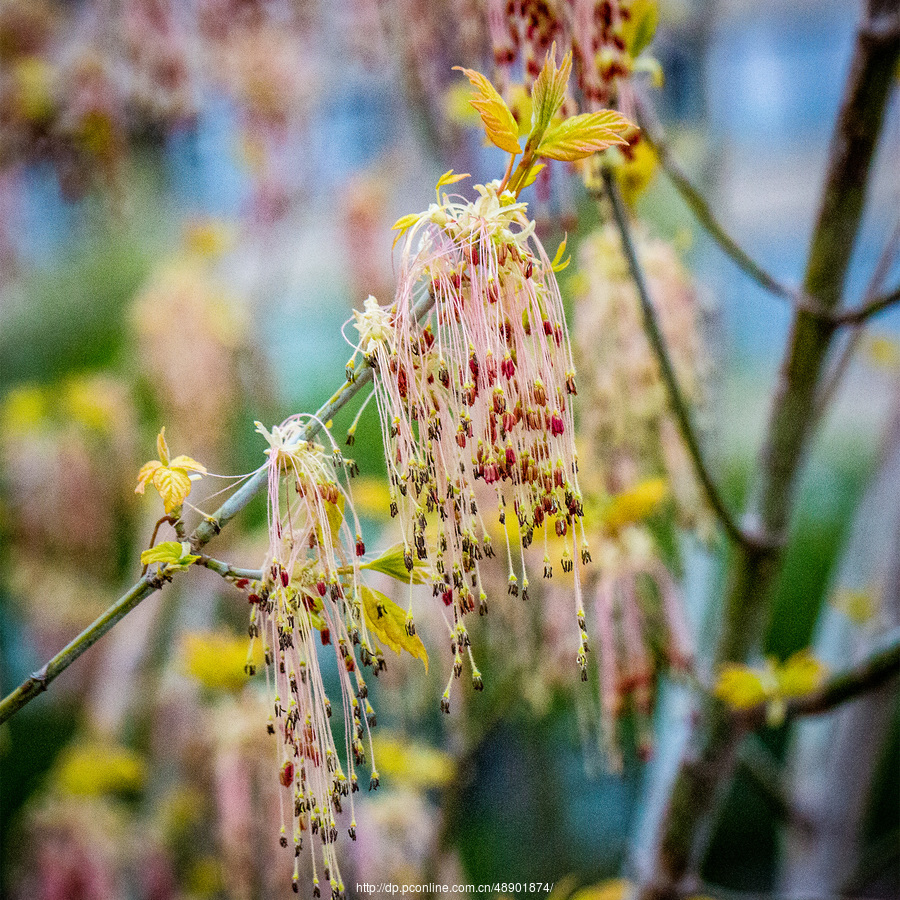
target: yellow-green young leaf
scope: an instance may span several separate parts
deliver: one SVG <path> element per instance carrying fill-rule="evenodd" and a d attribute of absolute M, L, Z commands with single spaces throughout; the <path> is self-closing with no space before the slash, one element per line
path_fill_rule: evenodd
<path fill-rule="evenodd" d="M 629 10 L 630 16 L 623 24 L 623 37 L 630 56 L 636 58 L 650 44 L 657 30 L 659 17 L 658 5 L 657 0 L 632 0 Z"/>
<path fill-rule="evenodd" d="M 521 188 L 523 189 L 533 184 L 541 170 L 545 168 L 546 164 L 541 163 L 539 164 L 535 164 L 531 166 L 526 177 L 521 181 Z"/>
<path fill-rule="evenodd" d="M 405 611 L 385 595 L 362 584 L 360 588 L 367 627 L 386 646 L 399 655 L 403 649 L 422 662 L 428 671 L 428 659 L 425 647 L 418 635 L 409 635 L 406 628 L 407 615 Z"/>
<path fill-rule="evenodd" d="M 401 234 L 415 223 L 419 219 L 419 214 L 415 213 L 402 216 L 394 223 L 391 230 L 397 230 L 401 232 Z"/>
<path fill-rule="evenodd" d="M 169 466 L 169 452 L 167 443 L 165 437 L 165 426 L 163 426 L 160 431 L 157 438 L 157 443 L 158 453 L 163 466 Z"/>
<path fill-rule="evenodd" d="M 557 67 L 555 59 L 556 46 L 554 42 L 546 56 L 544 64 L 532 87 L 532 138 L 539 142 L 564 101 L 572 63 L 571 51 L 565 55 L 561 66 Z"/>
<path fill-rule="evenodd" d="M 816 690 L 821 684 L 827 672 L 825 665 L 817 659 L 807 648 L 794 654 L 776 668 L 777 689 L 780 696 L 786 698 L 802 697 Z"/>
<path fill-rule="evenodd" d="M 630 886 L 629 882 L 623 879 L 611 879 L 590 887 L 582 888 L 571 895 L 570 900 L 624 900 L 628 895 Z"/>
<path fill-rule="evenodd" d="M 394 240 L 393 245 L 395 248 L 397 243 L 401 238 L 405 232 L 417 222 L 420 216 L 414 213 L 403 216 L 395 222 L 391 229 L 392 230 L 397 230 L 398 234 Z"/>
<path fill-rule="evenodd" d="M 332 545 L 337 546 L 340 542 L 340 529 L 344 519 L 345 498 L 343 494 L 339 492 L 337 504 L 325 500 L 325 507 L 328 520 L 331 537 Z"/>
<path fill-rule="evenodd" d="M 436 189 L 438 190 L 442 187 L 456 183 L 471 176 L 467 173 L 454 174 L 452 169 L 444 173 L 436 183 Z"/>
<path fill-rule="evenodd" d="M 207 468 L 189 456 L 184 455 L 180 455 L 167 464 L 169 468 L 176 469 L 183 469 L 188 472 L 194 472 L 202 474 L 207 474 Z"/>
<path fill-rule="evenodd" d="M 616 530 L 628 525 L 643 521 L 655 512 L 668 495 L 669 491 L 667 480 L 663 478 L 650 478 L 642 481 L 632 488 L 615 495 L 610 501 L 603 513 L 603 520 L 607 527 Z"/>
<path fill-rule="evenodd" d="M 153 472 L 152 480 L 163 501 L 167 515 L 182 506 L 183 502 L 190 492 L 191 488 L 191 480 L 187 471 L 180 468 L 170 468 L 166 466 L 161 466 Z"/>
<path fill-rule="evenodd" d="M 175 541 L 166 541 L 142 552 L 141 557 L 141 563 L 146 566 L 154 563 L 163 564 L 175 569 L 185 569 L 194 563 L 200 557 L 189 552 L 189 545 Z"/>
<path fill-rule="evenodd" d="M 624 145 L 628 143 L 621 134 L 635 128 L 630 122 L 616 112 L 608 110 L 578 115 L 567 119 L 545 134 L 536 152 L 537 156 L 563 161 L 573 161 L 584 158 L 615 145 Z"/>
<path fill-rule="evenodd" d="M 478 111 L 485 129 L 488 139 L 501 149 L 517 155 L 521 150 L 517 137 L 518 133 L 518 126 L 511 112 L 503 99 L 488 79 L 477 71 L 460 67 L 453 68 L 463 72 L 476 90 L 476 94 L 470 99 L 471 105 Z"/>
<path fill-rule="evenodd" d="M 405 583 L 423 584 L 428 581 L 427 566 L 421 561 L 414 558 L 412 571 L 408 570 L 405 563 L 405 552 L 402 544 L 397 544 L 385 551 L 382 555 L 375 559 L 361 564 L 361 568 L 380 572 Z"/>
<path fill-rule="evenodd" d="M 759 672 L 742 664 L 728 664 L 722 669 L 714 691 L 715 696 L 734 708 L 739 709 L 746 709 L 754 707 L 765 701 L 769 694 Z"/>

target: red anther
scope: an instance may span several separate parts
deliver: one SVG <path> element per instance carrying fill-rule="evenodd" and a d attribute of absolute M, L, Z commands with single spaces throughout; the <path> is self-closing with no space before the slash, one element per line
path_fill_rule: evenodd
<path fill-rule="evenodd" d="M 541 505 L 536 505 L 533 511 L 533 519 L 535 527 L 540 527 L 544 520 L 544 511 Z"/>
<path fill-rule="evenodd" d="M 454 289 L 458 291 L 461 286 L 461 278 L 458 272 L 453 272 L 450 277 L 450 282 Z"/>
<path fill-rule="evenodd" d="M 405 369 L 401 367 L 397 375 L 398 391 L 402 399 L 406 399 L 408 394 L 408 382 Z"/>
<path fill-rule="evenodd" d="M 451 606 L 453 597 L 452 590 L 448 589 L 443 591 L 441 596 L 443 601 L 446 606 Z"/>
<path fill-rule="evenodd" d="M 327 587 L 324 581 L 320 579 L 317 583 L 316 587 L 320 596 L 325 596 L 327 589 Z"/>
<path fill-rule="evenodd" d="M 239 589 L 245 589 L 249 583 L 249 579 L 245 578 L 240 578 L 235 582 L 235 586 Z"/>
<path fill-rule="evenodd" d="M 356 668 L 355 661 L 353 657 L 348 655 L 344 659 L 346 671 L 350 673 L 354 672 Z"/>
<path fill-rule="evenodd" d="M 477 244 L 472 244 L 470 248 L 470 258 L 472 265 L 478 266 L 480 260 L 480 255 L 479 248 Z"/>
<path fill-rule="evenodd" d="M 545 319 L 542 324 L 543 324 L 543 328 L 545 335 L 549 336 L 553 334 L 553 326 L 550 321 Z"/>
<path fill-rule="evenodd" d="M 533 265 L 531 260 L 528 260 L 525 269 L 525 279 L 532 279 L 533 269 Z"/>
<path fill-rule="evenodd" d="M 248 594 L 248 602 L 251 604 L 258 604 L 261 602 L 261 598 L 255 593 Z"/>
<path fill-rule="evenodd" d="M 515 372 L 515 363 L 511 357 L 504 357 L 501 363 L 501 372 L 505 378 L 509 379 L 512 378 Z"/>
<path fill-rule="evenodd" d="M 286 570 L 282 569 L 280 571 L 280 579 L 283 587 L 287 587 L 289 585 L 290 581 L 289 573 Z"/>
<path fill-rule="evenodd" d="M 514 466 L 516 460 L 515 453 L 512 447 L 507 447 L 505 453 L 506 461 L 508 466 Z"/>
<path fill-rule="evenodd" d="M 460 448 L 465 448 L 466 444 L 466 436 L 465 431 L 461 430 L 456 433 L 456 442 Z"/>
<path fill-rule="evenodd" d="M 293 782 L 294 774 L 294 766 L 292 762 L 286 761 L 283 765 L 280 772 L 280 781 L 283 787 L 290 787 Z"/>
<path fill-rule="evenodd" d="M 331 644 L 331 638 L 330 631 L 327 627 L 320 630 L 320 635 L 321 643 L 324 647 Z"/>
<path fill-rule="evenodd" d="M 469 369 L 472 375 L 473 379 L 477 381 L 479 374 L 480 369 L 478 361 L 476 357 L 473 352 L 469 359 Z"/>
<path fill-rule="evenodd" d="M 563 332 L 562 326 L 557 323 L 554 330 L 554 334 L 555 340 L 558 346 L 560 346 L 562 342 Z"/>
<path fill-rule="evenodd" d="M 363 541 L 361 538 L 357 538 L 356 545 L 356 555 L 360 557 L 365 554 L 365 546 Z"/>
<path fill-rule="evenodd" d="M 563 434 L 564 430 L 564 423 L 562 418 L 558 413 L 554 413 L 551 419 L 551 431 L 554 436 L 559 436 Z"/>

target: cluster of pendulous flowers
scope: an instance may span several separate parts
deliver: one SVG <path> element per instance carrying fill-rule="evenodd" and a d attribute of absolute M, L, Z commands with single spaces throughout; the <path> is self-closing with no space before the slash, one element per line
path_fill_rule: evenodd
<path fill-rule="evenodd" d="M 344 460 L 338 451 L 303 438 L 304 418 L 293 417 L 271 431 L 257 425 L 268 442 L 270 546 L 261 582 L 238 581 L 238 586 L 249 590 L 251 657 L 255 640 L 262 640 L 270 690 L 274 681 L 273 709 L 267 729 L 278 736 L 282 798 L 282 847 L 292 843 L 295 851 L 294 890 L 298 890 L 299 857 L 306 836 L 311 842 L 314 896 L 320 896 L 320 872 L 334 897 L 342 896 L 344 890 L 334 846 L 338 836 L 338 817 L 345 803 L 350 807 L 349 835 L 355 840 L 356 823 L 353 813 L 353 793 L 358 790 L 357 769 L 371 752 L 370 727 L 375 725 L 375 715 L 354 649 L 359 646 L 361 662 L 377 671 L 384 665 L 383 654 L 374 636 L 381 633 L 377 620 L 391 615 L 377 600 L 382 597 L 360 584 L 364 547 L 347 489 L 339 481 L 338 468 L 352 469 L 352 462 Z M 332 704 L 326 693 L 317 645 L 332 646 L 337 657 L 346 748 L 336 746 L 331 724 Z M 379 777 L 373 768 L 369 788 L 377 788 Z M 370 612 L 364 608 L 375 601 L 379 608 Z M 293 822 L 289 835 L 286 820 Z"/>
<path fill-rule="evenodd" d="M 424 213 L 400 221 L 406 232 L 397 298 L 389 309 L 367 301 L 365 312 L 356 314 L 361 350 L 375 370 L 376 397 L 383 428 L 393 514 L 399 516 L 406 566 L 427 560 L 432 571 L 432 592 L 446 604 L 455 676 L 462 672 L 464 651 L 468 653 L 476 689 L 482 684 L 463 619 L 467 613 L 488 610 L 479 563 L 495 553 L 485 519 L 496 517 L 504 528 L 509 595 L 528 597 L 528 574 L 516 564 L 534 539 L 545 542 L 548 530 L 567 540 L 558 561 L 545 552 L 544 575 L 550 577 L 557 562 L 566 573 L 590 558 L 581 521 L 583 510 L 577 478 L 571 398 L 576 392 L 572 358 L 554 266 L 534 234 L 522 203 L 494 182 L 476 187 L 479 197 L 473 202 L 444 195 Z M 452 676 L 442 699 L 442 708 L 449 710 Z M 581 608 L 576 578 L 576 605 Z"/>

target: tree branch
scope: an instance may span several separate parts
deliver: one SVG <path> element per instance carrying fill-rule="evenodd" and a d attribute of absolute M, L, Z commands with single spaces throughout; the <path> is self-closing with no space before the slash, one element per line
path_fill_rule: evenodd
<path fill-rule="evenodd" d="M 840 302 L 865 200 L 870 170 L 900 52 L 900 14 L 896 0 L 867 0 L 856 36 L 853 56 L 832 140 L 820 208 L 811 243 L 802 296 L 814 299 L 817 310 L 835 310 Z M 697 885 L 697 874 L 713 833 L 717 810 L 733 772 L 741 733 L 727 707 L 704 699 L 690 727 L 685 751 L 667 788 L 667 802 L 652 807 L 658 813 L 647 853 L 639 862 L 637 897 L 641 900 L 672 900 Z M 834 328 L 820 313 L 798 303 L 761 454 L 749 519 L 763 537 L 784 535 L 793 513 L 795 489 L 815 422 L 815 401 Z M 739 547 L 732 566 L 713 663 L 740 662 L 758 645 L 770 611 L 772 589 L 782 569 L 783 553 L 774 540 L 767 549 Z"/>
<path fill-rule="evenodd" d="M 668 392 L 670 403 L 697 476 L 704 490 L 708 501 L 731 540 L 739 544 L 751 543 L 751 538 L 743 532 L 726 505 L 710 473 L 692 423 L 688 406 L 680 387 L 656 314 L 631 234 L 628 218 L 616 185 L 611 174 L 605 171 L 603 176 L 606 192 L 611 202 L 614 216 L 630 271 L 639 296 L 646 332 Z"/>
<path fill-rule="evenodd" d="M 886 682 L 900 673 L 900 628 L 895 628 L 882 638 L 879 649 L 873 652 L 858 664 L 833 675 L 817 690 L 805 696 L 789 701 L 786 706 L 786 719 L 823 714 L 863 694 L 881 687 Z M 754 729 L 763 727 L 766 721 L 765 703 L 735 714 L 742 725 Z"/>
<path fill-rule="evenodd" d="M 0 724 L 7 719 L 46 689 L 52 681 L 143 600 L 171 578 L 157 574 L 143 577 L 106 611 L 45 665 L 41 670 L 30 677 L 0 702 Z M 240 512 L 267 483 L 268 471 L 264 466 L 256 472 L 210 516 L 203 520 L 193 531 L 189 539 L 193 552 L 198 553 L 232 519 Z M 352 382 L 345 382 L 309 420 L 298 439 L 299 443 L 312 440 L 327 422 L 368 384 L 373 380 L 373 370 L 366 364 Z M 420 321 L 434 305 L 434 298 L 428 293 L 414 307 L 414 318 Z M 226 564 L 209 560 L 230 569 Z M 217 571 L 213 565 L 206 566 Z"/>
<path fill-rule="evenodd" d="M 900 285 L 892 291 L 862 304 L 857 308 L 837 312 L 833 317 L 832 321 L 837 325 L 847 325 L 858 326 L 863 324 L 869 319 L 900 301 Z"/>
<path fill-rule="evenodd" d="M 263 577 L 263 571 L 260 569 L 250 569 L 235 567 L 222 561 L 215 559 L 202 553 L 194 565 L 204 567 L 218 574 L 223 578 L 228 579 L 245 579 L 251 581 L 260 581 Z"/>
<path fill-rule="evenodd" d="M 636 99 L 636 117 L 644 138 L 656 153 L 661 166 L 701 225 L 731 259 L 748 275 L 766 290 L 793 303 L 797 302 L 796 292 L 779 281 L 765 270 L 732 238 L 718 221 L 706 200 L 692 183 L 673 155 L 653 109 L 645 97 L 638 95 Z"/>

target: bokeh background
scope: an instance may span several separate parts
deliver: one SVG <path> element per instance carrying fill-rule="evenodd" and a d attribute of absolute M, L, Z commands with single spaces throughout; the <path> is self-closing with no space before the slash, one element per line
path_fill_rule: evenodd
<path fill-rule="evenodd" d="M 394 289 L 391 223 L 430 202 L 438 175 L 452 166 L 482 181 L 502 174 L 503 156 L 483 144 L 461 106 L 455 63 L 483 67 L 483 35 L 466 30 L 465 2 L 299 2 L 125 0 L 114 3 L 0 1 L 0 677 L 4 695 L 101 613 L 135 577 L 157 513 L 149 499 L 133 495 L 136 475 L 163 424 L 174 453 L 188 453 L 219 474 L 241 474 L 261 464 L 262 442 L 252 426 L 316 408 L 340 383 L 349 350 L 340 327 L 370 292 L 386 303 Z M 276 778 L 263 733 L 264 687 L 243 677 L 247 603 L 209 571 L 195 571 L 143 604 L 0 731 L 0 894 L 14 898 L 284 897 L 291 871 L 277 848 Z M 625 737 L 617 772 L 584 727 L 575 684 L 537 678 L 537 661 L 508 665 L 502 640 L 484 670 L 489 689 L 442 718 L 439 651 L 428 680 L 408 659 L 393 668 L 376 693 L 383 790 L 363 803 L 346 881 L 354 881 L 565 882 L 572 889 L 617 878 L 653 797 L 653 781 L 677 747 L 678 684 L 661 684 L 653 754 Z M 780 278 L 796 284 L 802 272 L 832 126 L 851 50 L 857 5 L 837 0 L 770 2 L 660 0 L 661 26 L 652 48 L 667 78 L 654 96 L 674 149 L 735 237 Z M 898 522 L 896 463 L 900 318 L 887 313 L 861 339 L 811 459 L 766 650 L 782 658 L 811 643 L 829 664 L 900 617 L 895 587 Z M 835 737 L 838 720 L 767 731 L 757 760 L 741 767 L 703 874 L 727 896 L 772 894 L 790 882 L 792 867 L 828 868 L 784 823 L 777 790 L 765 788 L 766 753 L 787 763 L 792 789 L 816 813 L 827 766 L 859 810 L 853 835 L 822 854 L 848 861 L 857 896 L 900 897 L 900 721 L 896 692 L 873 704 L 846 748 Z M 648 228 L 674 243 L 699 284 L 711 371 L 701 414 L 707 446 L 732 503 L 743 502 L 789 323 L 789 311 L 723 258 L 660 172 L 637 202 Z M 900 107 L 893 97 L 851 277 L 851 296 L 860 296 L 900 209 Z M 354 494 L 370 547 L 389 538 L 377 418 L 371 410 L 362 417 L 353 451 L 362 471 Z M 532 197 L 545 243 L 553 250 L 566 230 L 575 249 L 597 214 L 574 180 L 556 176 L 549 198 Z M 681 590 L 695 626 L 722 573 L 722 548 L 687 538 L 681 545 Z M 260 501 L 216 540 L 214 554 L 240 565 L 256 565 L 265 547 L 265 507 Z M 199 487 L 195 504 L 212 508 Z"/>

